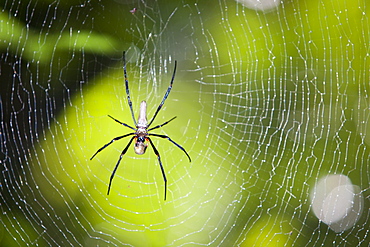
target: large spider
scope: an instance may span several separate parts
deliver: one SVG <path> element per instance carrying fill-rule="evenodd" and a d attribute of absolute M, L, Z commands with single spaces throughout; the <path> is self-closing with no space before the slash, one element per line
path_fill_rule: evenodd
<path fill-rule="evenodd" d="M 142 101 L 140 105 L 140 110 L 137 123 L 136 122 L 132 106 L 132 102 L 130 96 L 127 75 L 126 69 L 125 52 L 123 52 L 123 56 L 124 72 L 126 91 L 128 102 L 129 107 L 131 111 L 132 118 L 136 128 L 132 127 L 131 126 L 116 119 L 109 115 L 108 116 L 112 119 L 118 123 L 135 131 L 124 135 L 113 138 L 110 142 L 106 144 L 96 151 L 94 155 L 89 159 L 91 160 L 100 152 L 114 142 L 121 139 L 129 136 L 133 136 L 123 150 L 113 171 L 110 178 L 107 195 L 109 195 L 111 184 L 114 176 L 118 167 L 123 156 L 127 152 L 128 148 L 135 138 L 134 150 L 136 154 L 140 155 L 144 154 L 148 145 L 145 141 L 149 142 L 153 148 L 153 150 L 156 155 L 158 159 L 161 170 L 165 184 L 164 200 L 166 200 L 167 188 L 167 181 L 164 169 L 163 168 L 159 153 L 157 149 L 149 136 L 158 137 L 169 140 L 171 142 L 183 151 L 191 163 L 191 158 L 182 146 L 173 141 L 170 137 L 164 135 L 149 133 L 151 131 L 162 127 L 170 122 L 177 117 L 174 117 L 168 121 L 154 127 L 149 128 L 159 112 L 168 96 L 171 90 L 175 75 L 176 71 L 177 62 L 175 61 L 174 71 L 172 77 L 170 84 L 164 96 L 153 117 L 148 124 L 146 116 L 146 110 L 147 108 L 146 101 Z"/>

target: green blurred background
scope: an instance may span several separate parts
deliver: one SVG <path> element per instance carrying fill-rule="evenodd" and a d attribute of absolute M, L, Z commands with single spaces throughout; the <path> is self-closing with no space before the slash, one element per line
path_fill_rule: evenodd
<path fill-rule="evenodd" d="M 368 244 L 369 214 L 369 116 L 369 25 L 367 1 L 285 1 L 275 8 L 254 10 L 234 1 L 218 1 L 211 4 L 204 1 L 22 1 L 1 1 L 0 23 L 1 143 L 1 246 L 78 246 L 168 246 L 196 245 L 229 246 L 359 246 Z M 168 180 L 167 201 L 163 200 L 164 182 L 154 153 L 150 146 L 144 156 L 135 156 L 132 146 L 123 158 L 112 184 L 110 195 L 106 195 L 109 178 L 121 152 L 129 140 L 120 140 L 90 160 L 95 151 L 114 137 L 131 132 L 107 117 L 108 114 L 133 126 L 123 82 L 122 52 L 127 50 L 127 69 L 134 111 L 137 115 L 141 99 L 147 101 L 149 118 L 153 115 L 169 84 L 176 59 L 178 68 L 172 91 L 154 124 L 160 124 L 177 115 L 177 119 L 155 132 L 168 135 L 187 150 L 192 159 L 190 164 L 183 152 L 166 140 L 155 140 Z M 326 174 L 345 174 L 360 188 L 365 199 L 363 212 L 357 223 L 348 231 L 334 232 L 311 212 L 310 192 L 317 181 Z"/>

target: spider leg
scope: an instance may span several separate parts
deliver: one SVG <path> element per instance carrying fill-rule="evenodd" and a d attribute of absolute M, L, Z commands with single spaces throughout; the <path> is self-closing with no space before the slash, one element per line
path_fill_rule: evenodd
<path fill-rule="evenodd" d="M 131 113 L 134 123 L 135 127 L 137 125 L 134 114 L 132 106 L 132 102 L 130 98 L 129 86 L 128 83 L 126 67 L 125 53 L 127 52 L 123 51 L 123 55 L 124 71 L 124 75 L 125 81 L 126 91 L 128 102 L 128 103 Z"/>
<path fill-rule="evenodd" d="M 149 123 L 148 126 L 149 127 L 156 117 L 158 113 L 162 107 L 170 92 L 172 88 L 172 86 L 174 79 L 176 71 L 177 63 L 176 59 L 175 61 L 174 70 L 170 84 L 170 85 L 167 90 L 162 101 L 158 107 L 153 117 Z"/>
<path fill-rule="evenodd" d="M 109 117 L 118 123 L 124 126 L 136 131 L 136 129 L 120 121 L 109 115 L 107 116 Z"/>
<path fill-rule="evenodd" d="M 125 148 L 122 152 L 114 169 L 111 175 L 109 183 L 107 195 L 109 195 L 111 185 L 112 181 L 117 169 L 124 154 L 127 152 L 128 148 L 132 142 L 133 140 L 136 136 L 133 136 L 130 140 L 128 144 L 127 144 Z"/>
<path fill-rule="evenodd" d="M 167 181 L 164 169 L 161 162 L 160 155 L 158 151 L 154 145 L 152 141 L 149 137 L 146 137 L 147 141 L 148 139 L 150 143 L 153 148 L 154 152 L 156 155 L 158 159 L 161 170 L 163 177 L 165 185 L 164 201 L 165 199 L 166 201 L 167 185 Z"/>
<path fill-rule="evenodd" d="M 169 140 L 171 142 L 183 151 L 187 156 L 189 160 L 189 162 L 191 162 L 191 158 L 190 157 L 184 148 L 175 142 L 169 137 L 165 135 L 153 134 L 147 134 L 149 135 L 162 138 Z"/>
<path fill-rule="evenodd" d="M 95 152 L 95 154 L 89 159 L 91 160 L 100 152 L 111 144 L 115 141 L 119 140 L 125 137 L 136 134 L 134 133 L 130 133 L 122 136 L 117 137 L 113 139 L 108 143 L 106 144 Z"/>
<path fill-rule="evenodd" d="M 168 121 L 160 125 L 158 125 L 154 127 L 147 130 L 148 132 L 155 129 L 160 128 L 167 124 L 176 118 L 176 116 L 174 117 Z"/>

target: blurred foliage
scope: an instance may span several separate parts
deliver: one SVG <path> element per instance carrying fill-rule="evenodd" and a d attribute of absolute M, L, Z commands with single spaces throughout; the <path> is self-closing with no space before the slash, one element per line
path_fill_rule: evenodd
<path fill-rule="evenodd" d="M 7 156 L 28 158 L 12 159 L 15 175 L 2 182 L 6 203 L 2 205 L 1 244 L 6 246 L 30 243 L 43 245 L 52 239 L 57 243 L 84 243 L 90 245 L 113 243 L 139 245 L 181 245 L 189 242 L 205 244 L 234 244 L 264 246 L 304 245 L 310 242 L 319 245 L 345 242 L 353 246 L 366 238 L 369 221 L 364 217 L 352 231 L 339 234 L 330 231 L 310 213 L 309 191 L 319 176 L 330 173 L 344 173 L 365 187 L 369 185 L 368 119 L 369 35 L 368 7 L 365 1 L 302 1 L 287 1 L 275 11 L 265 13 L 247 9 L 231 1 L 221 1 L 213 5 L 203 2 L 152 1 L 148 3 L 128 1 L 40 1 L 27 4 L 5 1 L 0 16 L 1 82 L 4 86 L 1 95 L 5 123 L 18 123 L 22 151 L 14 143 Z M 163 179 L 154 153 L 148 149 L 146 156 L 136 157 L 130 148 L 114 178 L 110 197 L 106 195 L 108 180 L 121 151 L 128 141 L 122 140 L 98 155 L 94 161 L 88 160 L 96 150 L 111 139 L 127 130 L 108 118 L 109 114 L 131 125 L 122 78 L 121 50 L 127 50 L 132 58 L 129 67 L 129 79 L 136 113 L 141 99 L 148 101 L 150 115 L 163 96 L 169 81 L 172 64 L 169 58 L 178 59 L 179 69 L 171 94 L 157 120 L 163 122 L 174 116 L 179 117 L 161 131 L 189 150 L 193 162 L 189 164 L 183 152 L 164 140 L 156 141 L 169 182 L 168 201 L 163 202 Z M 26 207 L 30 210 L 14 210 Z M 27 198 L 27 207 L 22 203 Z"/>

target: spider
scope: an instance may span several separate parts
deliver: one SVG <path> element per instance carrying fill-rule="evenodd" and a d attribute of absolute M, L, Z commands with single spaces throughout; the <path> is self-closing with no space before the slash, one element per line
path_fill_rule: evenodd
<path fill-rule="evenodd" d="M 126 67 L 125 52 L 123 52 L 123 56 L 124 74 L 127 98 L 133 121 L 136 128 L 129 125 L 120 121 L 109 115 L 107 116 L 115 121 L 120 124 L 135 131 L 124 135 L 113 138 L 110 142 L 106 144 L 96 151 L 94 155 L 89 159 L 91 160 L 100 152 L 114 142 L 123 138 L 130 136 L 132 136 L 128 143 L 121 153 L 117 163 L 110 177 L 107 195 L 109 195 L 110 190 L 112 181 L 122 158 L 126 153 L 133 140 L 135 140 L 134 149 L 135 153 L 139 155 L 144 154 L 148 146 L 147 141 L 149 142 L 152 147 L 154 152 L 157 157 L 165 184 L 164 200 L 166 200 L 167 188 L 167 180 L 163 166 L 161 160 L 160 155 L 157 149 L 151 140 L 150 136 L 157 137 L 169 140 L 171 142 L 185 153 L 191 163 L 191 159 L 190 157 L 184 148 L 175 142 L 168 136 L 159 134 L 149 133 L 151 131 L 162 127 L 169 123 L 176 118 L 176 116 L 165 122 L 164 123 L 151 128 L 149 128 L 153 122 L 168 96 L 172 88 L 173 83 L 176 71 L 177 62 L 175 61 L 174 69 L 171 81 L 169 86 L 165 94 L 154 115 L 148 124 L 146 113 L 147 106 L 146 101 L 142 101 L 140 105 L 140 110 L 137 123 L 135 117 L 132 106 L 132 100 L 131 102 L 127 76 Z"/>

